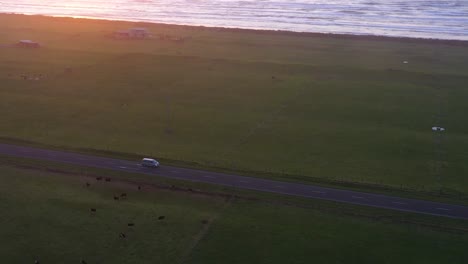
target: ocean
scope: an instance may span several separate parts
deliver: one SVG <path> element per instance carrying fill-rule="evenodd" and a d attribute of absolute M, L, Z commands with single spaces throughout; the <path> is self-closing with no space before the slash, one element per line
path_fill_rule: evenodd
<path fill-rule="evenodd" d="M 368 35 L 468 40 L 468 0 L 105 0 L 0 0 L 0 13 L 39 14 L 53 16 L 63 16 L 120 20 L 153 22 L 174 24 L 256 29 L 283 30 L 290 31 Z"/>

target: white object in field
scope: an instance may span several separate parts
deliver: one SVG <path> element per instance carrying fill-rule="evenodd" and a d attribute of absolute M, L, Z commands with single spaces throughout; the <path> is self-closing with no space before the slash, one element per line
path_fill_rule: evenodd
<path fill-rule="evenodd" d="M 36 42 L 29 40 L 21 40 L 16 44 L 21 47 L 36 48 L 40 47 L 40 44 L 37 42 Z"/>
<path fill-rule="evenodd" d="M 441 127 L 432 127 L 432 130 L 435 131 L 445 131 L 445 128 Z"/>
<path fill-rule="evenodd" d="M 404 64 L 408 64 L 408 61 L 403 61 Z"/>

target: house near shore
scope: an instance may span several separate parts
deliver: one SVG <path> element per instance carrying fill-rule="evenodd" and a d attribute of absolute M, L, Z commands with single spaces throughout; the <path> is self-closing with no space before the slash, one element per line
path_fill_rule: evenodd
<path fill-rule="evenodd" d="M 127 30 L 122 30 L 116 31 L 113 33 L 113 37 L 119 39 L 144 39 L 150 37 L 150 35 L 149 31 L 145 28 L 131 28 Z"/>
<path fill-rule="evenodd" d="M 37 42 L 36 42 L 29 40 L 21 40 L 16 44 L 18 47 L 31 48 L 39 48 L 40 46 L 41 45 Z"/>
<path fill-rule="evenodd" d="M 158 37 L 161 40 L 166 40 L 179 43 L 183 43 L 187 40 L 191 39 L 193 37 L 187 36 L 189 37 L 182 37 L 174 36 L 166 34 L 159 34 Z"/>

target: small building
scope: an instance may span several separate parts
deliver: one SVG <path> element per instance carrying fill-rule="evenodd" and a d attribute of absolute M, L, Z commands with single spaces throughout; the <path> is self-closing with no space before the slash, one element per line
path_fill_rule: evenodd
<path fill-rule="evenodd" d="M 144 39 L 150 36 L 149 31 L 145 28 L 130 28 L 132 29 L 115 31 L 113 35 L 115 37 L 113 38 L 124 39 Z"/>
<path fill-rule="evenodd" d="M 149 31 L 145 28 L 131 28 L 129 30 L 131 37 L 136 38 L 145 38 L 150 36 Z"/>
<path fill-rule="evenodd" d="M 39 48 L 40 46 L 41 45 L 37 42 L 36 42 L 29 40 L 20 40 L 17 44 L 17 46 L 21 47 L 30 48 Z"/>
<path fill-rule="evenodd" d="M 116 31 L 113 33 L 113 37 L 116 38 L 121 39 L 125 39 L 130 38 L 130 32 L 127 30 L 119 30 L 121 31 Z"/>

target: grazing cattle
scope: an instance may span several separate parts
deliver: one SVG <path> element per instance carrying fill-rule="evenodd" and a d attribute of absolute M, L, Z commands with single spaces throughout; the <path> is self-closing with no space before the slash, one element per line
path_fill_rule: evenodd
<path fill-rule="evenodd" d="M 126 193 L 123 193 L 119 196 L 123 198 L 125 197 L 126 199 L 127 195 Z"/>
<path fill-rule="evenodd" d="M 162 220 L 165 219 L 165 216 L 160 216 L 159 215 L 158 220 Z"/>
<path fill-rule="evenodd" d="M 127 225 L 130 227 L 136 225 L 133 223 L 128 223 Z"/>
<path fill-rule="evenodd" d="M 101 181 L 102 179 L 102 177 L 96 177 L 96 180 Z"/>
<path fill-rule="evenodd" d="M 114 196 L 114 198 L 113 196 L 114 200 L 119 200 L 119 196 Z"/>
<path fill-rule="evenodd" d="M 40 264 L 40 263 L 37 259 L 36 261 L 35 259 L 34 264 Z"/>
<path fill-rule="evenodd" d="M 138 189 L 139 190 L 141 190 L 141 186 L 139 184 Z"/>
<path fill-rule="evenodd" d="M 86 187 L 89 187 L 90 185 L 90 183 L 86 182 Z"/>
<path fill-rule="evenodd" d="M 88 263 L 84 260 L 81 260 L 81 264 L 86 264 Z"/>
<path fill-rule="evenodd" d="M 111 178 L 105 178 L 106 183 L 107 182 L 110 182 L 111 180 Z"/>
<path fill-rule="evenodd" d="M 94 208 L 90 208 L 91 213 L 92 212 L 96 212 L 96 209 Z"/>
<path fill-rule="evenodd" d="M 193 189 L 192 188 L 188 188 L 189 193 L 190 192 L 193 192 Z"/>
<path fill-rule="evenodd" d="M 126 238 L 126 235 L 124 233 L 120 233 L 119 236 L 121 238 Z"/>

